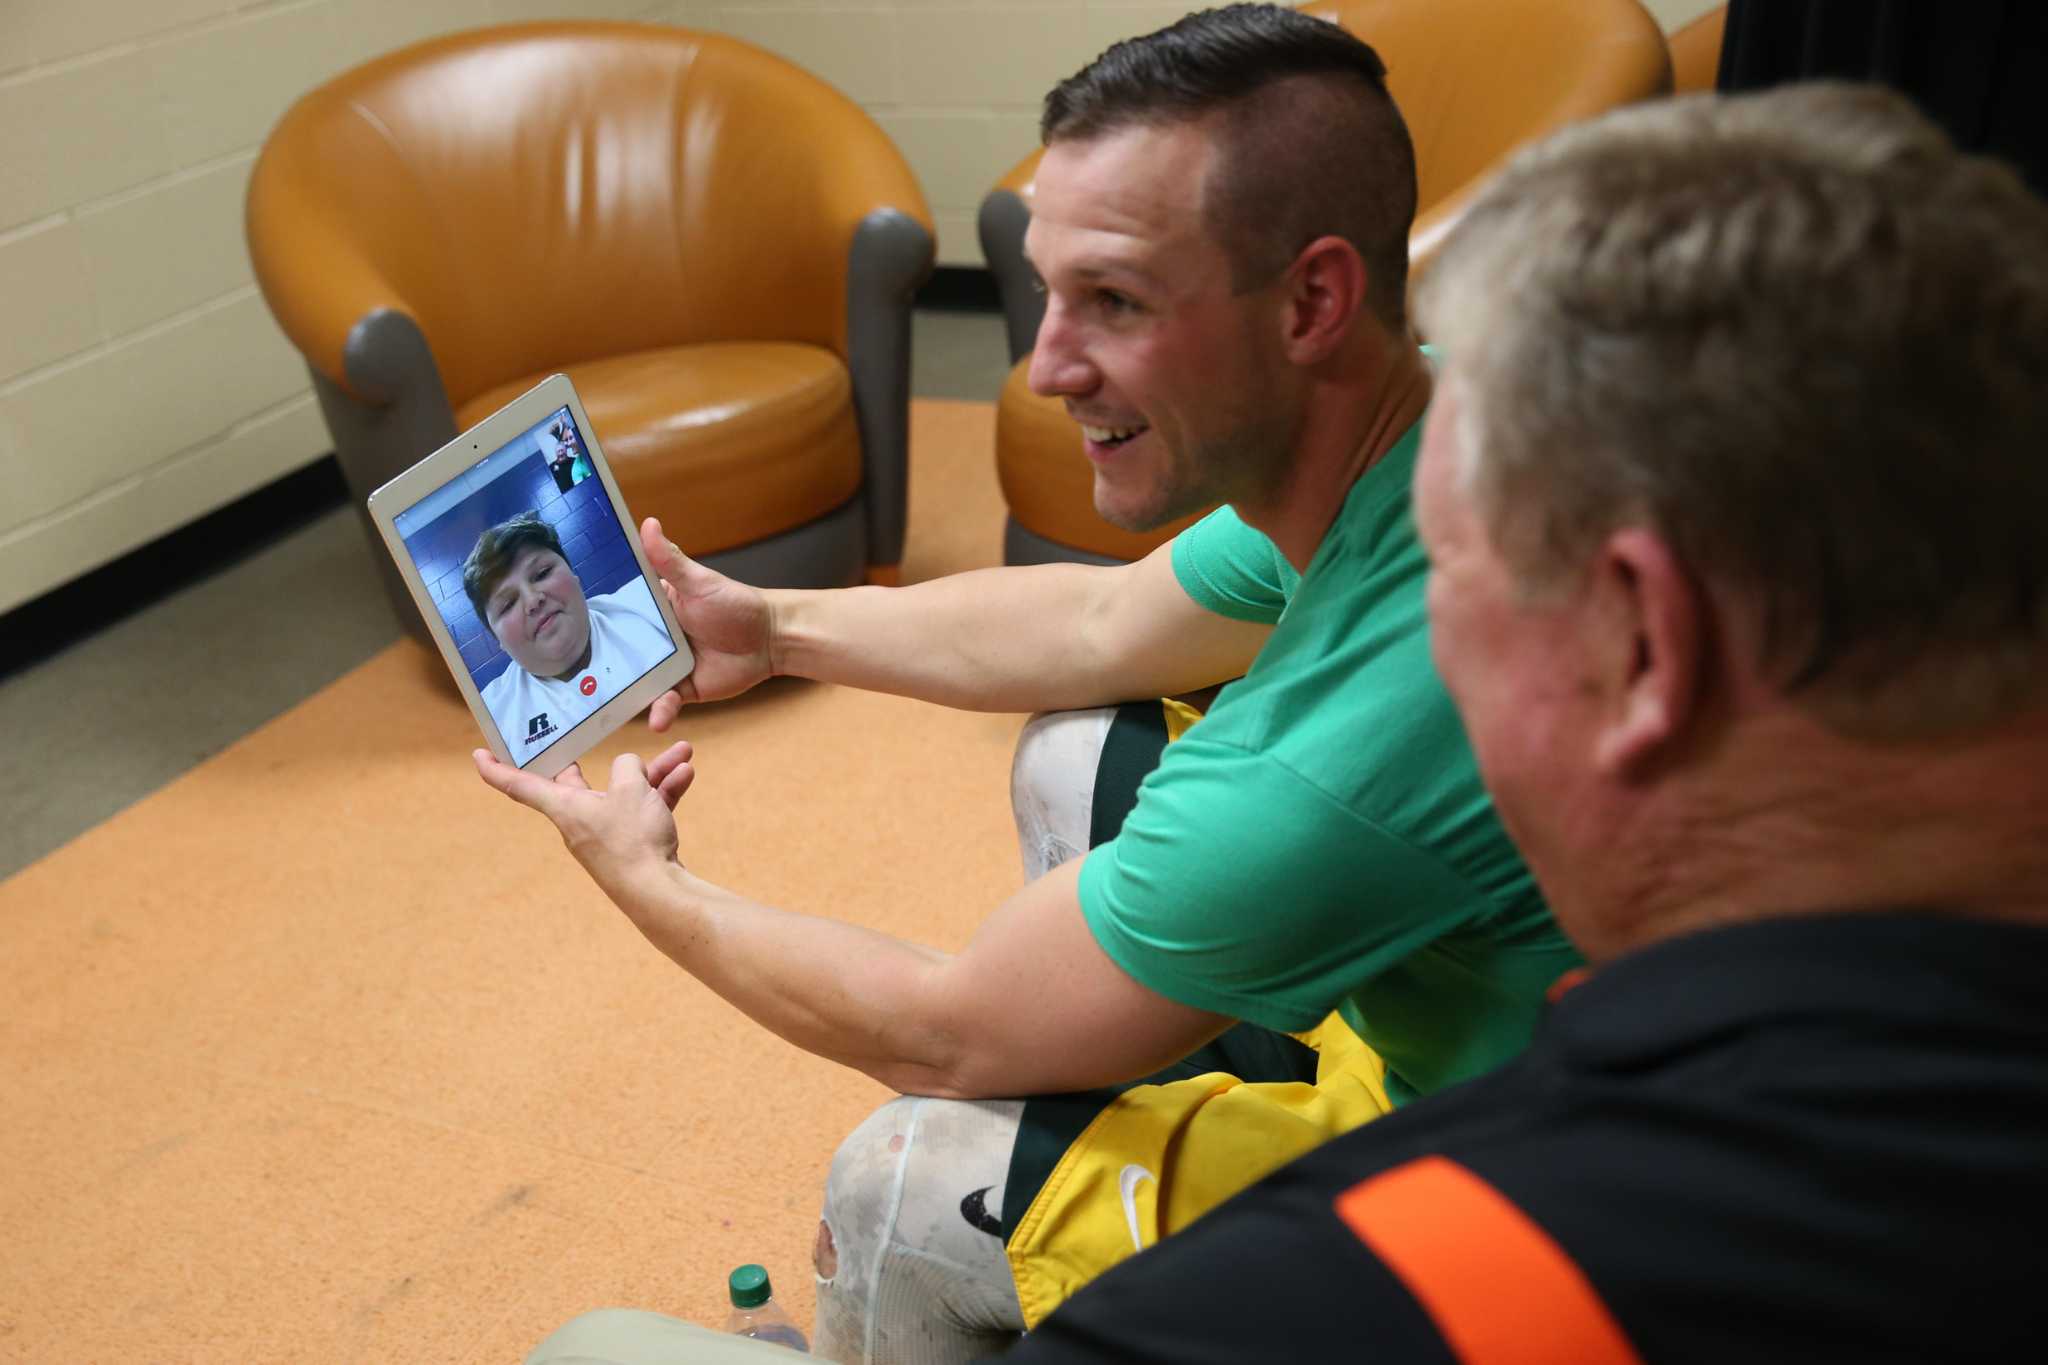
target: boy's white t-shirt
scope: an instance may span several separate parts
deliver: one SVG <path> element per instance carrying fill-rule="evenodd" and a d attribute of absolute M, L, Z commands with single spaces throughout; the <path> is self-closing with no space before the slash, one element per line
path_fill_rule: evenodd
<path fill-rule="evenodd" d="M 533 676 L 515 662 L 482 689 L 482 696 L 516 764 L 524 764 L 675 651 L 645 579 L 635 579 L 613 593 L 587 598 L 591 631 L 591 656 L 586 668 L 566 681 Z"/>

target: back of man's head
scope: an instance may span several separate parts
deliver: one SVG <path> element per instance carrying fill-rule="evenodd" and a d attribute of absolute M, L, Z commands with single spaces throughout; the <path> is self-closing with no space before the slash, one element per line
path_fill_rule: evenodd
<path fill-rule="evenodd" d="M 1408 232 L 1414 218 L 1417 192 L 1413 150 L 1406 127 L 1385 86 L 1385 66 L 1371 47 L 1335 24 L 1274 4 L 1241 4 L 1190 14 L 1166 29 L 1118 43 L 1048 93 L 1040 129 L 1045 144 L 1093 139 L 1133 127 L 1215 120 L 1218 169 L 1205 189 L 1204 215 L 1210 232 L 1230 256 L 1234 289 L 1256 289 L 1275 278 L 1309 243 L 1327 234 L 1347 239 L 1367 264 L 1370 308 L 1390 331 L 1404 328 Z"/>
<path fill-rule="evenodd" d="M 1989 722 L 2048 698 L 2048 208 L 2002 165 L 1962 154 L 1899 97 L 1876 89 L 1822 84 L 1739 98 L 1667 100 L 1603 117 L 1524 152 L 1477 200 L 1423 289 L 1418 306 L 1458 377 L 1464 479 L 1502 553 L 1532 591 L 1568 577 L 1607 533 L 1624 524 L 1650 524 L 1744 625 L 1764 677 L 1840 733 L 1876 739 L 1937 734 Z"/>

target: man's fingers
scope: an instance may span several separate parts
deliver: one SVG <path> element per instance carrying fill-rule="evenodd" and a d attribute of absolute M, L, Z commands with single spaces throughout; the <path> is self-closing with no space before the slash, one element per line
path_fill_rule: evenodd
<path fill-rule="evenodd" d="M 657 789 L 667 807 L 673 811 L 694 780 L 695 772 L 693 765 L 686 760 L 678 763 L 660 779 Z"/>
<path fill-rule="evenodd" d="M 671 690 L 656 699 L 649 710 L 649 727 L 657 733 L 666 731 L 684 707 L 685 701 L 679 690 Z"/>
<path fill-rule="evenodd" d="M 652 787 L 642 760 L 638 755 L 628 752 L 619 754 L 613 763 L 608 791 L 617 793 L 632 787 Z"/>
<path fill-rule="evenodd" d="M 580 764 L 572 763 L 555 776 L 554 782 L 558 785 L 584 791 L 590 790 L 589 783 L 580 770 Z"/>
<path fill-rule="evenodd" d="M 693 755 L 693 746 L 687 741 L 679 741 L 647 762 L 646 777 L 650 785 L 661 787 L 670 772 L 678 765 L 689 761 Z"/>
<path fill-rule="evenodd" d="M 510 798 L 553 819 L 559 806 L 559 793 L 554 783 L 501 762 L 487 749 L 479 748 L 473 751 L 473 760 L 480 775 L 487 784 Z"/>
<path fill-rule="evenodd" d="M 672 811 L 694 780 L 694 769 L 690 761 L 694 753 L 693 747 L 688 741 L 680 741 L 651 760 L 647 766 L 647 779 L 659 793 L 667 807 Z"/>

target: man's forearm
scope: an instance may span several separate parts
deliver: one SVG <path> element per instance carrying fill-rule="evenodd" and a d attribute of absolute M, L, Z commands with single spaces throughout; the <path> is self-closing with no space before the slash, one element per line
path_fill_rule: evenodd
<path fill-rule="evenodd" d="M 1087 647 L 1084 626 L 1105 569 L 1060 563 L 965 572 L 909 587 L 771 592 L 776 671 L 974 710 L 1022 712 L 1092 705 L 1119 698 L 1102 695 L 1101 669 Z"/>
<path fill-rule="evenodd" d="M 1270 629 L 1203 610 L 1180 585 L 1166 547 L 1133 564 L 1109 567 L 1071 564 L 1020 566 L 958 574 L 911 587 L 770 593 L 772 667 L 778 672 L 898 694 L 971 710 L 1030 711 L 1069 709 L 1192 691 L 1243 675 Z"/>
<path fill-rule="evenodd" d="M 724 890 L 669 863 L 626 888 L 611 889 L 612 898 L 655 947 L 743 1013 L 798 1047 L 862 1071 L 901 1092 L 945 1096 L 957 1094 L 952 1078 L 963 1044 L 930 1015 L 930 975 L 945 965 L 949 955 L 849 923 L 775 909 Z"/>
<path fill-rule="evenodd" d="M 603 886 L 653 944 L 704 984 L 760 1024 L 806 1050 L 864 1072 L 901 1093 L 969 1099 L 1074 1091 L 1129 1080 L 1159 1069 L 1221 1033 L 1231 1020 L 1151 992 L 1111 960 L 1095 939 L 1078 899 L 1080 860 L 1074 860 L 1021 888 L 984 918 L 971 943 L 954 955 L 918 946 L 852 924 L 773 909 L 703 881 L 669 860 L 646 860 Z"/>

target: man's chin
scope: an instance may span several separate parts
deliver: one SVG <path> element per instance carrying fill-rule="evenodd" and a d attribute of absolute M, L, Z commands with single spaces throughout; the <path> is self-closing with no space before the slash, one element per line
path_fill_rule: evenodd
<path fill-rule="evenodd" d="M 1156 502 L 1139 503 L 1118 495 L 1122 490 L 1107 482 L 1099 470 L 1092 484 L 1092 504 L 1097 515 L 1112 526 L 1124 531 L 1138 533 L 1151 531 L 1163 523 L 1159 517 Z"/>
<path fill-rule="evenodd" d="M 1135 533 L 1144 533 L 1152 531 L 1164 524 L 1164 520 L 1149 514 L 1134 514 L 1119 508 L 1104 505 L 1098 501 L 1096 508 L 1098 515 L 1107 523 L 1123 531 Z"/>
<path fill-rule="evenodd" d="M 1119 501 L 1112 495 L 1106 495 L 1098 479 L 1093 502 L 1096 512 L 1105 521 L 1121 530 L 1141 534 L 1155 531 L 1208 504 L 1197 503 L 1184 509 L 1169 501 L 1157 501 L 1141 504 Z"/>

